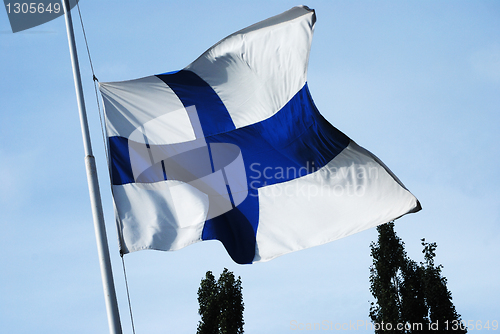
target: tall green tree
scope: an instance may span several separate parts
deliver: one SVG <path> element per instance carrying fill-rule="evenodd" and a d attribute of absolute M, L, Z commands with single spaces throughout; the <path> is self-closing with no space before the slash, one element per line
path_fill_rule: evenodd
<path fill-rule="evenodd" d="M 201 320 L 198 325 L 197 333 L 202 334 L 218 333 L 219 327 L 219 318 L 220 312 L 218 286 L 211 271 L 207 271 L 205 278 L 201 282 L 198 291 L 199 313 L 201 316 Z"/>
<path fill-rule="evenodd" d="M 202 281 L 198 290 L 199 313 L 201 316 L 201 320 L 198 325 L 197 334 L 242 334 L 244 325 L 243 316 L 244 306 L 242 294 L 242 285 L 240 276 L 236 279 L 233 273 L 226 268 L 216 282 L 211 270 L 207 272 L 205 277 Z"/>
<path fill-rule="evenodd" d="M 236 280 L 233 273 L 229 271 L 225 268 L 218 281 L 220 313 L 219 324 L 221 334 L 239 334 L 243 333 L 243 324 L 244 326 L 243 316 L 244 306 L 242 294 L 241 278 L 239 276 Z"/>
<path fill-rule="evenodd" d="M 406 254 L 404 250 L 404 244 L 400 238 L 394 233 L 394 223 L 392 222 L 377 227 L 378 233 L 378 242 L 370 244 L 371 250 L 371 255 L 373 259 L 373 264 L 370 268 L 370 291 L 376 300 L 376 304 L 372 302 L 370 309 L 370 317 L 374 323 L 380 324 L 385 323 L 396 324 L 402 322 L 400 309 L 402 304 L 400 287 L 402 283 L 401 268 L 404 264 Z M 380 334 L 383 330 L 376 330 Z"/>
<path fill-rule="evenodd" d="M 426 331 L 429 327 L 428 310 L 425 299 L 425 288 L 422 281 L 422 268 L 414 261 L 405 256 L 405 258 L 401 268 L 401 279 L 400 292 L 401 296 L 400 313 L 400 323 L 405 324 L 421 324 L 421 329 Z M 419 332 L 418 327 L 416 327 L 409 331 L 407 330 L 402 332 Z"/>
<path fill-rule="evenodd" d="M 377 243 L 373 242 L 370 246 L 373 263 L 370 269 L 370 290 L 375 299 L 370 308 L 370 317 L 375 324 L 386 324 L 385 328 L 381 326 L 375 327 L 375 333 L 381 333 L 388 330 L 387 324 L 391 324 L 391 333 L 414 333 L 433 332 L 456 328 L 455 332 L 466 333 L 466 329 L 451 325 L 461 321 L 460 316 L 456 311 L 451 298 L 451 293 L 446 287 L 447 279 L 441 276 L 442 265 L 436 266 L 434 262 L 436 243 L 425 243 L 425 239 L 422 239 L 423 250 L 425 262 L 419 264 L 409 258 L 404 249 L 404 243 L 396 234 L 394 230 L 394 223 L 391 222 L 377 227 L 378 235 Z M 397 324 L 408 325 L 398 328 Z"/>
<path fill-rule="evenodd" d="M 436 243 L 426 243 L 425 239 L 421 239 L 425 262 L 421 264 L 421 266 L 423 273 L 423 283 L 426 293 L 426 300 L 429 310 L 429 316 L 431 321 L 438 324 L 439 330 L 444 330 L 446 325 L 451 328 L 452 324 L 451 321 L 456 320 L 461 320 L 459 315 L 456 311 L 455 306 L 453 305 L 451 293 L 447 287 L 447 279 L 441 275 L 441 272 L 443 267 L 441 264 L 436 266 L 434 262 L 435 252 L 437 247 Z M 465 333 L 466 329 L 460 330 L 460 331 Z"/>

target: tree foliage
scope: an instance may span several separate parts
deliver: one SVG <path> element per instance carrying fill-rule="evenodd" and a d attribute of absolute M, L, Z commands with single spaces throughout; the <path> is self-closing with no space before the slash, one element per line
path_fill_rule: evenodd
<path fill-rule="evenodd" d="M 423 250 L 425 261 L 422 265 L 423 275 L 423 284 L 425 288 L 427 304 L 429 308 L 430 318 L 432 322 L 436 322 L 443 323 L 447 320 L 451 319 L 455 320 L 460 318 L 452 302 L 451 292 L 447 288 L 447 279 L 441 275 L 442 265 L 435 266 L 434 262 L 435 252 L 437 247 L 436 243 L 426 243 L 424 238 L 422 241 Z"/>
<path fill-rule="evenodd" d="M 446 287 L 447 279 L 441 276 L 442 265 L 436 266 L 434 262 L 436 243 L 427 243 L 422 239 L 423 252 L 425 261 L 418 264 L 409 258 L 404 248 L 404 243 L 396 234 L 394 230 L 394 223 L 392 222 L 376 227 L 379 233 L 377 242 L 370 245 L 373 263 L 370 269 L 370 290 L 376 301 L 371 303 L 369 315 L 374 324 L 391 324 L 391 332 L 398 333 L 416 333 L 441 331 L 446 329 L 446 321 L 448 321 L 448 330 L 452 329 L 452 322 L 461 320 L 452 302 L 451 292 Z M 375 326 L 375 333 L 381 333 L 389 328 L 381 326 Z M 458 332 L 465 333 L 466 331 L 459 328 Z M 404 324 L 398 329 L 397 324 Z"/>
<path fill-rule="evenodd" d="M 243 327 L 244 323 L 243 318 L 244 305 L 243 301 L 241 280 L 240 276 L 236 279 L 233 273 L 226 268 L 216 282 L 211 270 L 207 272 L 205 277 L 202 281 L 198 290 L 199 313 L 201 316 L 201 320 L 198 325 L 197 334 L 239 334 L 243 333 Z"/>
<path fill-rule="evenodd" d="M 218 304 L 219 303 L 218 292 L 218 287 L 214 277 L 211 271 L 207 271 L 205 278 L 201 282 L 198 291 L 199 313 L 201 316 L 201 320 L 198 325 L 197 333 L 218 333 L 220 308 Z"/>
<path fill-rule="evenodd" d="M 398 274 L 406 256 L 403 243 L 393 232 L 393 223 L 389 223 L 378 227 L 379 236 L 377 245 L 372 243 L 371 248 L 371 254 L 373 258 L 373 265 L 370 269 L 370 281 L 371 285 L 370 289 L 379 304 L 377 305 L 372 304 L 370 311 L 370 316 L 373 322 L 378 323 L 384 322 L 397 323 L 400 321 L 401 296 L 400 294 L 401 276 Z"/>

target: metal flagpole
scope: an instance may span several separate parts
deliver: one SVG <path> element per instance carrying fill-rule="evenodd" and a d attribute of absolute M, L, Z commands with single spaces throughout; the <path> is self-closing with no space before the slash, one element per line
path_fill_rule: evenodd
<path fill-rule="evenodd" d="M 92 151 L 82 87 L 76 47 L 70 10 L 69 0 L 62 0 L 63 4 L 71 59 L 72 63 L 75 86 L 78 105 L 85 152 L 85 162 L 91 203 L 99 258 L 108 319 L 110 334 L 121 334 L 122 332 L 115 289 L 114 284 L 108 246 L 101 200 L 97 176 L 95 161 Z"/>

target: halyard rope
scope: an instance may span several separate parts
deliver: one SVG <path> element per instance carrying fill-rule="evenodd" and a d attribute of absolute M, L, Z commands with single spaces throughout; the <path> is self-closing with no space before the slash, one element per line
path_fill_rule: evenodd
<path fill-rule="evenodd" d="M 99 82 L 95 75 L 90 52 L 86 36 L 85 30 L 81 13 L 78 1 L 77 3 L 77 7 L 81 24 L 84 39 L 91 69 L 93 78 L 94 88 L 99 117 L 101 126 L 101 130 L 105 153 L 107 161 L 109 161 L 108 151 L 107 149 L 105 133 L 104 128 L 103 118 L 99 101 L 96 82 Z M 132 329 L 133 334 L 135 334 L 135 329 L 133 317 L 130 297 L 125 265 L 123 254 L 120 252 L 121 257 L 126 289 L 128 303 Z M 111 177 L 110 182 L 111 184 Z"/>

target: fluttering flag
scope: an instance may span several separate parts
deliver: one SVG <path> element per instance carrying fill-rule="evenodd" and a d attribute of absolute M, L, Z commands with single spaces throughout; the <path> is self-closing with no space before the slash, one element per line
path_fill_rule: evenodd
<path fill-rule="evenodd" d="M 299 6 L 232 34 L 216 44 L 182 70 L 122 82 L 100 83 L 105 109 L 110 171 L 121 252 L 127 253 L 144 249 L 176 250 L 202 240 L 220 240 L 235 263 L 243 264 L 268 260 L 290 252 L 326 243 L 387 222 L 421 209 L 419 202 L 380 160 L 334 127 L 321 116 L 313 102 L 306 81 L 309 53 L 316 18 L 314 10 Z"/>

